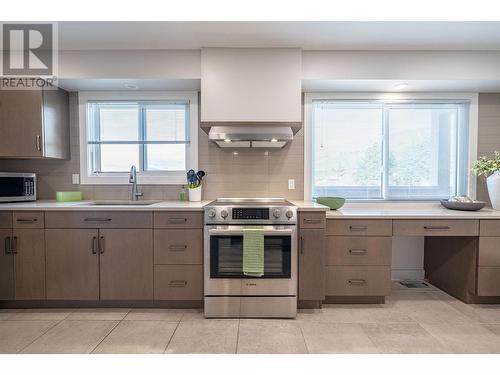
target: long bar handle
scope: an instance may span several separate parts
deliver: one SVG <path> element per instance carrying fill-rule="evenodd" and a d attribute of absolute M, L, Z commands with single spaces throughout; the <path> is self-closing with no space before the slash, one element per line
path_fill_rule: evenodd
<path fill-rule="evenodd" d="M 37 151 L 41 151 L 41 137 L 40 135 L 36 135 L 35 139 L 35 143 L 36 149 Z"/>
<path fill-rule="evenodd" d="M 365 249 L 349 249 L 349 253 L 352 255 L 365 255 L 367 254 L 367 250 Z"/>
<path fill-rule="evenodd" d="M 5 250 L 5 254 L 9 254 L 12 253 L 11 246 L 11 238 L 9 235 L 7 238 L 6 236 L 4 242 Z"/>
<path fill-rule="evenodd" d="M 18 241 L 17 236 L 13 236 L 15 237 L 12 237 L 10 251 L 11 253 L 16 254 L 18 253 L 17 245 Z"/>
<path fill-rule="evenodd" d="M 84 221 L 87 222 L 110 222 L 113 220 L 110 218 L 84 218 Z"/>
<path fill-rule="evenodd" d="M 167 220 L 171 223 L 175 223 L 178 224 L 187 222 L 187 218 L 170 218 Z"/>
<path fill-rule="evenodd" d="M 99 248 L 100 254 L 103 254 L 105 250 L 105 240 L 104 236 L 100 236 L 99 241 Z"/>
<path fill-rule="evenodd" d="M 16 222 L 21 223 L 32 223 L 37 222 L 37 218 L 27 218 L 25 219 L 16 219 Z"/>
<path fill-rule="evenodd" d="M 349 279 L 348 281 L 349 285 L 364 285 L 366 284 L 366 280 L 364 279 Z"/>
<path fill-rule="evenodd" d="M 449 226 L 424 226 L 424 230 L 449 230 L 452 228 Z"/>
<path fill-rule="evenodd" d="M 302 220 L 306 223 L 318 223 L 322 221 L 322 219 L 320 218 L 305 218 Z"/>
<path fill-rule="evenodd" d="M 94 236 L 92 238 L 92 254 L 97 254 L 97 250 L 98 244 L 97 238 L 98 237 Z"/>
<path fill-rule="evenodd" d="M 183 251 L 187 249 L 189 247 L 186 245 L 169 245 L 169 249 L 172 251 Z"/>
<path fill-rule="evenodd" d="M 169 284 L 170 287 L 186 287 L 188 283 L 188 281 L 186 280 L 171 280 Z"/>
<path fill-rule="evenodd" d="M 303 236 L 300 236 L 300 253 L 303 254 L 304 254 L 304 241 Z"/>
<path fill-rule="evenodd" d="M 368 227 L 366 226 L 349 226 L 349 229 L 352 231 L 364 231 L 368 229 Z"/>

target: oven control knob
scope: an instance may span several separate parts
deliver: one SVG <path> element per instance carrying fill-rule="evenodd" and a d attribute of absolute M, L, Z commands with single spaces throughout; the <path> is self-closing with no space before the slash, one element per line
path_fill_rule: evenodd
<path fill-rule="evenodd" d="M 278 209 L 274 209 L 273 212 L 273 217 L 277 219 L 281 216 L 281 211 Z"/>
<path fill-rule="evenodd" d="M 208 217 L 211 218 L 215 218 L 216 214 L 216 211 L 214 209 L 210 209 L 208 212 Z"/>
<path fill-rule="evenodd" d="M 220 214 L 223 219 L 226 219 L 228 216 L 228 211 L 226 210 L 222 210 Z"/>
<path fill-rule="evenodd" d="M 285 214 L 288 219 L 291 219 L 293 216 L 293 211 L 291 210 L 287 210 L 286 214 Z"/>

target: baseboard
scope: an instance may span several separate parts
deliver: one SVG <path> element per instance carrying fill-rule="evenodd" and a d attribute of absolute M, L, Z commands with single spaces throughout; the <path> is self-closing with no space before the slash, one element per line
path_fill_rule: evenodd
<path fill-rule="evenodd" d="M 24 300 L 26 301 L 0 301 L 0 308 L 203 308 L 203 301 L 190 300 L 148 301 L 63 301 L 53 300 L 49 301 L 45 300 L 31 301 Z"/>

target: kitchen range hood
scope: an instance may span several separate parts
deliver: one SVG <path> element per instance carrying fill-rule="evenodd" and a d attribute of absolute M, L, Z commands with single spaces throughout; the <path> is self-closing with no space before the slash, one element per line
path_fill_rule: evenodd
<path fill-rule="evenodd" d="M 293 132 L 291 126 L 257 126 L 211 126 L 209 133 L 209 139 L 215 143 L 221 148 L 283 148 L 289 141 L 293 140 Z"/>

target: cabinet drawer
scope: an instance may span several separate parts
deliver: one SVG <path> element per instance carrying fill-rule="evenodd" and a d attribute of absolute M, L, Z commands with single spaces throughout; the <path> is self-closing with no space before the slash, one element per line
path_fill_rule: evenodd
<path fill-rule="evenodd" d="M 392 237 L 353 237 L 327 236 L 326 249 L 326 265 L 385 265 L 390 266 L 392 253 Z"/>
<path fill-rule="evenodd" d="M 105 211 L 74 211 L 72 212 L 46 212 L 45 216 L 46 228 L 132 228 L 139 229 L 152 227 L 152 212 L 135 212 Z"/>
<path fill-rule="evenodd" d="M 10 211 L 0 211 L 0 228 L 12 228 L 12 212 Z"/>
<path fill-rule="evenodd" d="M 194 300 L 198 301 L 203 299 L 203 270 L 201 265 L 154 265 L 154 296 L 155 300 Z"/>
<path fill-rule="evenodd" d="M 27 228 L 40 229 L 44 228 L 44 213 L 40 211 L 15 211 L 13 214 L 13 228 Z"/>
<path fill-rule="evenodd" d="M 325 228 L 326 222 L 326 216 L 325 212 L 305 212 L 301 211 L 299 214 L 299 225 L 301 229 L 321 229 Z"/>
<path fill-rule="evenodd" d="M 394 232 L 394 237 L 399 235 L 404 236 L 478 236 L 479 232 L 479 220 L 446 220 L 436 219 L 434 220 L 394 220 L 393 224 Z"/>
<path fill-rule="evenodd" d="M 390 294 L 391 288 L 391 266 L 326 266 L 326 296 L 385 296 Z"/>
<path fill-rule="evenodd" d="M 392 236 L 392 220 L 365 220 L 355 219 L 351 220 L 337 219 L 331 219 L 327 221 L 326 235 L 364 236 Z"/>
<path fill-rule="evenodd" d="M 479 267 L 478 271 L 477 296 L 500 296 L 500 267 Z"/>
<path fill-rule="evenodd" d="M 500 237 L 479 237 L 479 253 L 478 266 L 496 266 L 500 267 Z"/>
<path fill-rule="evenodd" d="M 154 212 L 154 228 L 202 228 L 203 224 L 203 218 L 201 212 Z"/>
<path fill-rule="evenodd" d="M 500 236 L 500 220 L 480 220 L 480 236 Z"/>
<path fill-rule="evenodd" d="M 154 232 L 154 264 L 193 264 L 202 265 L 202 239 L 203 233 L 201 229 L 156 229 Z"/>

